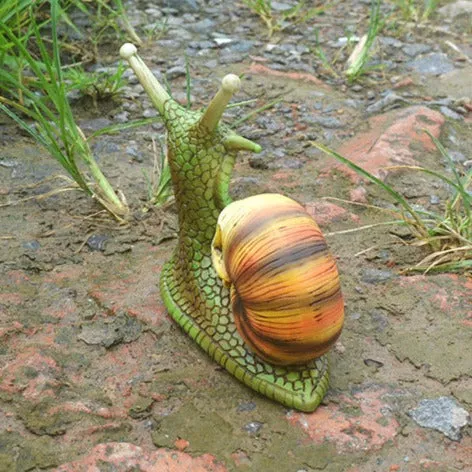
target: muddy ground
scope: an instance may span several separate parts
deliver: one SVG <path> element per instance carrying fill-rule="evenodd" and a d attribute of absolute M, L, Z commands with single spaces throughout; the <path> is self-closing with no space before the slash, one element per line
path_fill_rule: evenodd
<path fill-rule="evenodd" d="M 346 307 L 346 322 L 342 336 L 330 354 L 331 388 L 321 407 L 312 415 L 291 411 L 256 394 L 214 363 L 172 323 L 161 301 L 157 284 L 162 266 L 172 252 L 178 227 L 173 204 L 157 211 L 148 204 L 148 180 L 152 175 L 154 156 L 151 139 L 164 136 L 161 123 L 96 139 L 92 147 L 107 176 L 126 196 L 134 213 L 129 225 L 119 226 L 87 197 L 75 190 L 64 190 L 61 167 L 3 116 L 0 120 L 0 275 L 0 471 L 54 470 L 59 471 L 184 471 L 441 471 L 472 470 L 472 439 L 468 412 L 472 407 L 472 279 L 466 275 L 407 275 L 403 272 L 428 253 L 405 243 L 409 235 L 401 226 L 380 226 L 347 234 L 340 231 L 386 221 L 391 216 L 364 206 L 343 203 L 326 196 L 390 208 L 388 197 L 315 149 L 310 141 L 319 141 L 341 151 L 403 192 L 411 204 L 440 211 L 448 192 L 441 183 L 418 173 L 385 169 L 392 165 L 417 163 L 450 174 L 447 164 L 421 130 L 425 127 L 445 144 L 460 171 L 471 166 L 472 55 L 470 18 L 458 6 L 471 13 L 472 2 L 444 2 L 429 22 L 417 24 L 403 20 L 393 12 L 377 43 L 372 65 L 382 65 L 352 85 L 341 76 L 351 48 L 344 47 L 347 35 L 365 33 L 370 2 L 332 2 L 326 14 L 267 39 L 261 22 L 236 2 L 171 2 L 175 7 L 162 10 L 159 2 L 129 4 L 130 15 L 138 28 L 160 23 L 166 14 L 168 27 L 160 38 L 151 37 L 140 52 L 153 70 L 166 75 L 176 99 L 186 102 L 184 55 L 190 56 L 193 108 L 207 105 L 224 73 L 244 73 L 243 87 L 236 100 L 258 99 L 255 103 L 229 110 L 225 120 L 230 123 L 278 97 L 282 101 L 238 125 L 238 132 L 264 146 L 262 155 L 240 155 L 232 181 L 234 199 L 267 191 L 281 192 L 303 201 L 318 220 L 338 261 Z M 121 100 L 99 104 L 97 111 L 87 99 L 78 97 L 73 106 L 87 135 L 106 124 L 154 115 L 148 99 L 131 74 Z M 119 42 L 104 49 L 101 66 L 117 67 Z M 336 78 L 316 56 L 315 29 L 327 58 L 335 61 Z M 385 13 L 393 11 L 391 3 L 384 2 Z"/>

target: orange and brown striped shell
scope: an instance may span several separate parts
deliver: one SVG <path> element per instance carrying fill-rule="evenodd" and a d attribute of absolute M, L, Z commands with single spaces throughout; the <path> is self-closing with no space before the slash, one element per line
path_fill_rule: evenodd
<path fill-rule="evenodd" d="M 325 353 L 334 343 L 340 334 L 344 318 L 344 307 L 336 264 L 328 249 L 324 238 L 317 224 L 301 205 L 290 198 L 277 194 L 262 194 L 231 203 L 220 214 L 212 247 L 212 260 L 216 271 L 226 285 L 231 287 L 232 308 L 236 326 L 241 336 L 252 350 L 261 358 L 271 363 L 280 365 L 303 364 Z"/>

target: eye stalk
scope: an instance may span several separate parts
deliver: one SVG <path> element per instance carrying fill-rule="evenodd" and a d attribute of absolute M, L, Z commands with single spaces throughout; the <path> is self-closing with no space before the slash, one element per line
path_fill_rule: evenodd
<path fill-rule="evenodd" d="M 206 128 L 211 133 L 217 126 L 222 116 L 227 105 L 233 96 L 240 88 L 241 83 L 239 77 L 234 74 L 228 74 L 223 79 L 219 90 L 210 103 L 200 120 L 200 125 Z"/>
<path fill-rule="evenodd" d="M 145 90 L 149 96 L 153 104 L 160 114 L 162 116 L 164 116 L 164 105 L 166 101 L 171 100 L 171 98 L 137 53 L 137 49 L 136 46 L 130 43 L 124 43 L 120 49 L 120 54 L 123 59 L 127 60 Z"/>

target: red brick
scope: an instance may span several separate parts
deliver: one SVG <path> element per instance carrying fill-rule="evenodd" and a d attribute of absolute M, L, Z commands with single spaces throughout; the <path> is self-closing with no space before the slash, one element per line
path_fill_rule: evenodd
<path fill-rule="evenodd" d="M 252 63 L 247 71 L 249 74 L 262 75 L 270 75 L 286 79 L 305 82 L 313 83 L 326 89 L 330 87 L 317 77 L 311 74 L 304 72 L 297 72 L 293 71 L 291 72 L 275 70 L 261 64 Z"/>
<path fill-rule="evenodd" d="M 381 178 L 385 178 L 389 171 L 386 167 L 400 165 L 419 165 L 418 154 L 412 147 L 419 145 L 426 151 L 432 152 L 436 149 L 430 138 L 421 130 L 426 129 L 434 136 L 438 138 L 445 120 L 441 113 L 422 106 L 413 106 L 403 109 L 393 111 L 373 117 L 368 120 L 368 130 L 360 133 L 343 144 L 338 150 L 341 155 L 349 159 L 369 172 Z M 357 174 L 343 165 L 334 163 L 329 164 L 330 168 L 337 168 L 348 174 L 353 181 L 358 183 L 361 179 Z"/>
<path fill-rule="evenodd" d="M 173 451 L 162 448 L 152 452 L 147 452 L 142 448 L 129 443 L 111 443 L 100 444 L 93 448 L 90 454 L 76 461 L 64 464 L 55 469 L 54 472 L 86 472 L 102 470 L 105 464 L 112 466 L 115 472 L 127 472 L 131 470 L 139 470 L 143 472 L 226 472 L 226 468 L 217 462 L 213 456 L 206 454 L 197 457 L 193 457 L 183 452 Z"/>
<path fill-rule="evenodd" d="M 327 406 L 321 406 L 313 414 L 293 413 L 288 418 L 291 423 L 302 428 L 307 434 L 307 443 L 313 442 L 317 444 L 321 444 L 328 441 L 336 446 L 338 452 L 343 453 L 362 450 L 366 451 L 379 449 L 388 441 L 394 440 L 399 430 L 399 425 L 396 419 L 386 413 L 389 409 L 387 404 L 382 400 L 382 396 L 387 392 L 381 388 L 377 390 L 368 388 L 352 397 L 342 396 L 339 404 L 332 403 Z M 349 407 L 357 407 L 360 413 L 359 415 L 353 415 L 343 411 L 343 407 L 349 411 Z"/>
<path fill-rule="evenodd" d="M 309 214 L 313 217 L 320 226 L 326 225 L 332 222 L 349 219 L 355 222 L 359 222 L 359 218 L 345 209 L 333 203 L 323 200 L 323 201 L 311 202 L 305 203 L 305 208 Z"/>

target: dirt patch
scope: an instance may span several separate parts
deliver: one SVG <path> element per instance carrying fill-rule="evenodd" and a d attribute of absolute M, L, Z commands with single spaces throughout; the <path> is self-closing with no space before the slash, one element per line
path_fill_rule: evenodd
<path fill-rule="evenodd" d="M 29 470 L 86 471 L 89 467 L 203 471 L 264 470 L 296 471 L 463 470 L 472 467 L 470 426 L 463 428 L 461 441 L 451 441 L 437 431 L 418 426 L 407 413 L 423 399 L 450 395 L 466 409 L 472 409 L 470 366 L 472 284 L 469 276 L 406 276 L 400 271 L 424 257 L 424 250 L 406 245 L 408 234 L 402 227 L 374 226 L 367 230 L 342 233 L 346 230 L 382 222 L 389 217 L 372 209 L 322 198 L 350 199 L 390 207 L 380 190 L 362 181 L 352 182 L 340 168 L 326 172 L 332 163 L 310 144 L 315 140 L 348 151 L 370 131 L 379 133 L 387 115 L 392 133 L 380 145 L 377 137 L 359 153 L 361 162 L 375 172 L 386 155 L 394 159 L 400 155 L 448 173 L 448 165 L 430 145 L 415 145 L 417 126 L 430 126 L 432 121 L 400 121 L 414 109 L 434 120 L 434 129 L 463 171 L 470 163 L 470 114 L 457 99 L 459 86 L 467 82 L 468 67 L 451 55 L 457 87 L 451 90 L 445 77 L 407 80 L 412 74 L 406 64 L 412 43 L 439 50 L 439 35 L 429 28 L 405 27 L 395 36 L 384 33 L 375 60 L 385 63 L 384 73 L 375 71 L 361 83 L 350 85 L 333 77 L 313 59 L 314 29 L 318 29 L 326 51 L 341 60 L 348 54 L 336 44 L 345 36 L 346 10 L 349 24 L 359 22 L 367 13 L 365 2 L 337 2 L 328 15 L 313 22 L 306 30 L 289 29 L 272 48 L 261 39 L 259 21 L 247 10 L 229 11 L 224 2 L 212 2 L 197 12 L 169 12 L 171 26 L 167 37 L 145 47 L 141 53 L 152 67 L 164 72 L 181 63 L 186 50 L 191 56 L 193 107 L 204 106 L 217 89 L 219 78 L 231 71 L 248 71 L 238 99 L 257 98 L 252 110 L 278 97 L 282 102 L 242 123 L 237 132 L 261 144 L 265 151 L 255 160 L 242 153 L 236 165 L 232 185 L 234 199 L 268 191 L 285 193 L 305 203 L 318 220 L 338 261 L 346 307 L 346 324 L 341 338 L 330 354 L 331 390 L 317 412 L 307 415 L 289 411 L 246 388 L 214 363 L 174 325 L 166 313 L 157 286 L 161 269 L 172 253 L 178 228 L 174 206 L 158 211 L 148 206 L 146 176 L 153 171 L 152 137 L 164 135 L 160 124 L 95 139 L 93 148 L 107 177 L 127 195 L 133 215 L 129 226 L 118 226 L 90 199 L 75 189 L 52 194 L 66 185 L 63 180 L 46 180 L 62 172 L 50 157 L 3 117 L 0 123 L 0 217 L 3 225 L 0 237 L 0 359 L 0 471 Z M 392 172 L 386 178 L 414 204 L 426 210 L 439 208 L 448 188 L 419 174 Z M 140 118 L 152 105 L 134 82 L 120 107 L 106 103 L 99 116 L 78 106 L 75 111 L 89 132 L 100 123 L 97 118 L 114 122 L 118 112 L 127 111 L 130 118 Z M 405 85 L 394 90 L 402 97 L 369 114 L 367 108 L 382 99 L 402 80 Z M 185 77 L 177 74 L 168 78 L 176 97 L 185 100 Z M 229 123 L 247 114 L 248 108 L 231 108 L 224 119 Z M 257 55 L 275 74 L 249 68 Z M 214 30 L 233 41 L 216 45 Z M 146 18 L 142 4 L 132 7 L 138 18 Z M 209 19 L 213 25 L 199 25 Z"/>

